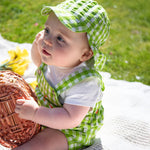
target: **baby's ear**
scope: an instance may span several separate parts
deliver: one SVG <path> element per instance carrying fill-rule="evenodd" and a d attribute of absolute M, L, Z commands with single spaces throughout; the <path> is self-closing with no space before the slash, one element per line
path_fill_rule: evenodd
<path fill-rule="evenodd" d="M 93 53 L 92 49 L 86 49 L 80 59 L 81 63 L 82 62 L 89 60 L 93 55 Z"/>

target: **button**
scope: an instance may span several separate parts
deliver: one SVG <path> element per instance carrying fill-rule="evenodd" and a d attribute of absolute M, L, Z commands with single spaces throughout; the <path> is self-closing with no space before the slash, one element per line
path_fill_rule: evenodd
<path fill-rule="evenodd" d="M 39 68 L 38 73 L 40 76 L 41 74 L 41 70 Z"/>

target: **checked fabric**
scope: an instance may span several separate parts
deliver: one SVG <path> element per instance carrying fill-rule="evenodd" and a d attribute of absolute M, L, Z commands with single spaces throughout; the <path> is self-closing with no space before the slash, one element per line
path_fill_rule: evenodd
<path fill-rule="evenodd" d="M 43 63 L 38 69 L 36 72 L 37 79 L 38 85 L 35 90 L 36 96 L 37 94 L 39 104 L 48 108 L 52 109 L 56 107 L 64 107 L 60 103 L 58 98 L 61 93 L 65 90 L 66 90 L 88 77 L 94 76 L 99 78 L 101 82 L 101 76 L 95 71 L 88 68 L 86 69 L 80 70 L 76 72 L 71 74 L 67 77 L 64 79 L 53 88 L 49 85 L 44 76 L 44 72 L 47 66 Z M 90 111 L 88 113 L 79 126 L 69 129 L 61 130 L 65 135 L 67 138 L 69 145 L 69 150 L 74 150 L 78 149 L 83 148 L 86 146 L 92 145 L 94 142 L 95 137 L 97 132 L 101 127 L 103 123 L 103 112 L 104 110 L 100 100 L 98 101 L 93 109 Z M 103 83 L 101 86 L 103 91 L 104 90 Z"/>

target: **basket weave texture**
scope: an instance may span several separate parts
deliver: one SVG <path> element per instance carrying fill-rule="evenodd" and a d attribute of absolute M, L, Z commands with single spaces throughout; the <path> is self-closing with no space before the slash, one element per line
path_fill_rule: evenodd
<path fill-rule="evenodd" d="M 38 133 L 40 129 L 40 125 L 28 120 L 21 119 L 15 111 L 15 106 L 17 98 L 18 99 L 28 99 L 29 97 L 33 97 L 36 101 L 36 97 L 34 93 L 30 87 L 23 78 L 19 75 L 11 71 L 0 71 L 0 144 L 4 146 L 4 147 L 13 148 L 18 146 L 22 144 L 31 139 L 34 135 Z"/>

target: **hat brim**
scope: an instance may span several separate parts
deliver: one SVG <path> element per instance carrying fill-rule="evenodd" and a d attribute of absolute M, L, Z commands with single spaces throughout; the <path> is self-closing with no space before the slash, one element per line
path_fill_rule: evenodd
<path fill-rule="evenodd" d="M 41 14 L 44 15 L 48 15 L 53 11 L 57 17 L 61 22 L 62 23 L 69 29 L 74 32 L 87 32 L 88 28 L 86 25 L 86 22 L 84 22 L 83 21 L 82 26 L 84 26 L 84 28 L 78 28 L 79 24 L 79 21 L 78 23 L 79 18 L 80 18 L 82 17 L 78 15 L 74 15 L 74 13 L 62 8 L 60 8 L 56 6 L 46 6 L 41 10 Z"/>

